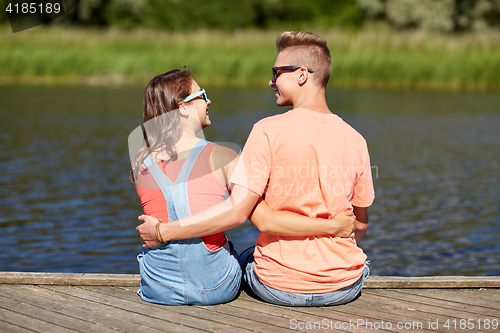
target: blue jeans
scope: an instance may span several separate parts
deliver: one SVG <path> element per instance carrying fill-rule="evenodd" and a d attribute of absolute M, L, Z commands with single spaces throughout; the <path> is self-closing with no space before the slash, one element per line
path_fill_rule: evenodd
<path fill-rule="evenodd" d="M 210 305 L 228 302 L 234 299 L 239 291 L 241 279 L 241 273 L 237 253 L 228 239 L 223 247 L 215 251 L 208 250 L 201 239 L 194 239 L 173 242 L 151 249 L 144 249 L 144 253 L 137 255 L 140 267 L 141 281 L 140 288 L 138 292 L 142 299 L 149 302 L 167 305 Z"/>
<path fill-rule="evenodd" d="M 366 266 L 363 274 L 356 282 L 351 285 L 332 292 L 322 293 L 295 293 L 278 290 L 270 287 L 261 282 L 255 273 L 253 268 L 254 262 L 254 257 L 253 255 L 255 247 L 251 247 L 243 252 L 240 256 L 240 263 L 243 273 L 243 280 L 245 284 L 257 297 L 266 302 L 279 305 L 288 306 L 328 306 L 345 304 L 357 298 L 361 293 L 365 278 L 369 276 L 370 271 L 367 264 Z"/>

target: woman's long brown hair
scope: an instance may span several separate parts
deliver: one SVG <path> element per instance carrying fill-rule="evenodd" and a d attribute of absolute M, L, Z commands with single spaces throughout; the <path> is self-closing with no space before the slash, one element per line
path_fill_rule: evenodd
<path fill-rule="evenodd" d="M 193 79 L 188 70 L 183 70 L 175 69 L 155 77 L 150 81 L 145 91 L 143 106 L 143 127 L 144 141 L 142 146 L 132 160 L 132 170 L 130 173 L 130 179 L 134 184 L 138 174 L 142 169 L 142 164 L 144 160 L 149 154 L 154 153 L 166 152 L 169 161 L 177 160 L 177 154 L 175 145 L 182 136 L 182 130 L 180 124 L 179 104 L 182 99 L 190 95 Z"/>

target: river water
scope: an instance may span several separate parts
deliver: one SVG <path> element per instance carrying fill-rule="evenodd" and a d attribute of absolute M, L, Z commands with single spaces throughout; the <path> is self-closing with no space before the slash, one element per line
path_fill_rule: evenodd
<path fill-rule="evenodd" d="M 326 93 L 330 108 L 366 137 L 370 152 L 376 195 L 375 203 L 369 208 L 370 222 L 368 233 L 360 245 L 372 261 L 372 274 L 408 276 L 437 275 L 500 275 L 500 93 L 494 92 L 396 91 L 331 89 Z M 15 86 L 0 86 L 0 271 L 80 272 L 107 273 L 138 273 L 136 257 L 142 244 L 135 230 L 137 218 L 142 212 L 134 187 L 128 180 L 129 164 L 127 137 L 141 121 L 143 87 Z M 212 102 L 210 110 L 212 125 L 204 131 L 208 140 L 243 145 L 253 124 L 261 118 L 287 110 L 276 107 L 271 88 L 233 88 L 205 87 Z M 257 230 L 249 222 L 227 233 L 240 251 L 253 244 L 258 234 Z"/>

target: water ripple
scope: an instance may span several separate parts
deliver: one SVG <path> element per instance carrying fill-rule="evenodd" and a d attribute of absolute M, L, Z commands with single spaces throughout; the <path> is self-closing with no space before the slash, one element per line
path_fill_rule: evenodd
<path fill-rule="evenodd" d="M 132 87 L 113 88 L 93 87 L 2 87 L 0 91 L 0 143 L 2 148 L 0 183 L 0 271 L 17 271 L 135 273 L 139 270 L 135 256 L 141 251 L 141 242 L 135 230 L 141 207 L 134 189 L 128 178 L 127 135 L 141 122 L 142 88 Z M 331 108 L 365 136 L 369 145 L 377 197 L 370 211 L 370 227 L 361 245 L 371 260 L 373 274 L 410 276 L 433 275 L 499 275 L 500 195 L 500 130 L 500 97 L 492 93 L 406 92 L 347 90 L 329 90 L 328 95 Z M 271 93 L 266 89 L 244 89 L 212 88 L 210 92 L 212 126 L 205 131 L 208 140 L 233 142 L 242 146 L 255 121 L 271 114 L 286 111 L 276 107 Z M 259 232 L 247 223 L 227 232 L 240 252 L 253 244 Z"/>

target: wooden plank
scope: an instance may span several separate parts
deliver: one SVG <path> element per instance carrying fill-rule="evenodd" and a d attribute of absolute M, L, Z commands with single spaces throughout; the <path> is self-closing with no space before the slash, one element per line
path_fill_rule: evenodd
<path fill-rule="evenodd" d="M 13 284 L 62 285 L 93 285 L 116 286 L 139 286 L 140 282 L 140 275 L 136 274 L 100 274 L 78 273 L 56 273 L 22 272 L 0 272 L 0 284 Z"/>
<path fill-rule="evenodd" d="M 45 308 L 52 311 L 66 316 L 96 323 L 103 326 L 125 332 L 135 333 L 143 330 L 147 328 L 148 332 L 164 332 L 165 322 L 159 320 L 156 328 L 151 323 L 151 318 L 133 313 L 119 310 L 111 306 L 104 306 L 92 302 L 88 302 L 80 299 L 71 299 L 67 297 L 61 297 L 61 294 L 40 287 L 28 285 L 30 286 L 18 286 L 15 294 L 20 297 L 23 301 L 32 305 Z M 5 295 L 13 294 L 10 289 L 14 289 L 15 285 L 7 288 L 0 286 L 0 292 Z M 185 331 L 185 327 L 178 327 L 178 329 L 172 328 L 170 332 L 181 332 Z M 137 317 L 142 320 L 136 321 Z"/>
<path fill-rule="evenodd" d="M 289 325 L 288 327 L 298 327 L 299 325 L 305 327 L 309 324 L 309 325 L 318 327 L 323 325 L 322 331 L 328 330 L 332 330 L 340 332 L 370 332 L 361 327 L 357 329 L 355 328 L 349 328 L 349 320 L 353 317 L 348 317 L 334 311 L 338 307 L 332 307 L 328 308 L 333 312 L 327 317 L 316 313 L 317 311 L 304 312 L 303 309 L 319 309 L 317 308 L 305 308 L 287 307 L 270 304 L 259 301 L 252 298 L 243 292 L 239 299 L 231 304 L 236 307 L 240 307 L 250 309 L 257 312 L 267 313 L 274 316 L 286 319 Z M 358 318 L 366 318 L 358 313 Z M 314 331 L 314 329 L 310 330 L 306 332 Z M 343 324 L 345 328 L 341 328 Z"/>
<path fill-rule="evenodd" d="M 98 325 L 99 324 L 89 322 L 59 314 L 49 310 L 9 298 L 4 296 L 0 296 L 0 307 L 22 315 L 36 319 L 52 326 L 60 326 L 59 331 L 72 330 L 85 333 L 92 332 L 107 332 L 111 333 L 117 331 Z M 37 329 L 38 325 L 33 328 Z M 42 325 L 46 327 L 47 325 Z M 46 331 L 51 331 L 50 329 Z"/>
<path fill-rule="evenodd" d="M 500 276 L 480 276 L 476 277 L 462 276 L 440 276 L 418 277 L 379 276 L 369 276 L 365 281 L 364 288 L 369 289 L 417 289 L 460 288 L 500 288 Z"/>
<path fill-rule="evenodd" d="M 61 326 L 46 322 L 46 321 L 34 318 L 30 316 L 13 311 L 6 308 L 2 307 L 0 302 L 0 322 L 8 323 L 34 332 L 68 333 L 73 332 L 78 332 L 67 328 L 61 327 Z"/>
<path fill-rule="evenodd" d="M 399 316 L 394 312 L 398 311 L 383 311 L 383 308 L 377 306 L 373 303 L 363 300 L 363 295 L 359 299 L 345 306 L 341 306 L 334 310 L 339 311 L 351 316 L 357 321 L 360 313 L 369 317 L 362 326 L 366 329 L 373 330 L 378 330 L 377 325 L 384 327 L 392 332 L 407 332 L 409 327 L 416 330 L 421 330 L 426 328 L 428 320 L 424 320 L 414 311 L 407 310 L 400 312 L 401 316 Z"/>
<path fill-rule="evenodd" d="M 257 312 L 268 314 L 274 317 L 278 318 L 282 318 L 288 320 L 288 324 L 287 327 L 289 327 L 289 320 L 294 319 L 299 320 L 303 322 L 312 322 L 317 321 L 322 319 L 322 317 L 312 314 L 305 314 L 297 311 L 293 308 L 274 305 L 257 300 L 253 299 L 244 292 L 242 292 L 238 300 L 231 303 L 232 306 Z"/>
<path fill-rule="evenodd" d="M 496 316 L 500 316 L 500 312 L 497 310 L 480 306 L 476 306 L 471 304 L 465 303 L 458 303 L 447 300 L 440 299 L 436 298 L 432 298 L 424 295 L 419 295 L 420 290 L 405 289 L 403 290 L 398 290 L 398 293 L 403 295 L 406 301 L 407 300 L 424 303 L 430 305 L 435 305 L 443 308 L 452 309 L 456 309 L 472 314 L 497 317 Z M 384 292 L 390 292 L 393 290 L 384 290 Z"/>
<path fill-rule="evenodd" d="M 397 316 L 394 312 L 388 311 L 382 311 L 382 309 L 378 307 L 371 307 L 372 304 L 363 300 L 363 294 L 359 299 L 355 301 L 342 306 L 334 307 L 335 311 L 341 312 L 350 317 L 353 321 L 360 322 L 361 327 L 370 331 L 384 329 L 393 332 L 406 332 L 409 330 L 405 325 L 418 330 L 424 328 L 426 323 L 422 319 L 415 318 L 414 313 L 407 311 L 403 317 Z"/>
<path fill-rule="evenodd" d="M 144 302 L 134 292 L 119 290 L 118 288 L 93 286 L 81 287 L 55 286 L 45 286 L 45 288 L 100 304 L 111 305 L 124 311 L 128 311 L 138 313 L 150 317 L 162 320 L 167 324 L 171 323 L 201 330 L 224 332 L 248 332 L 248 330 L 238 329 L 232 325 L 228 324 L 223 321 L 207 320 L 199 317 L 195 307 L 185 306 L 187 307 L 170 307 Z M 194 308 L 190 313 L 186 313 L 171 311 L 171 308 Z M 113 289 L 113 293 L 108 291 Z"/>
<path fill-rule="evenodd" d="M 236 301 L 226 304 L 216 305 L 208 307 L 207 309 L 213 312 L 213 316 L 219 316 L 221 313 L 232 317 L 233 322 L 236 320 L 246 327 L 252 327 L 252 329 L 264 332 L 288 332 L 292 330 L 290 326 L 290 321 L 285 318 L 282 318 L 265 313 L 260 311 L 256 311 L 247 307 L 237 307 L 234 303 L 238 304 L 241 301 L 235 300 Z"/>
<path fill-rule="evenodd" d="M 490 302 L 478 299 L 476 295 L 480 292 L 478 290 L 473 294 L 471 294 L 466 297 L 462 294 L 450 291 L 449 289 L 440 290 L 418 289 L 411 289 L 411 294 L 423 296 L 427 298 L 431 298 L 440 299 L 445 301 L 449 301 L 460 304 L 471 305 L 483 307 L 495 310 L 497 310 L 500 317 L 500 303 L 494 302 Z"/>
<path fill-rule="evenodd" d="M 369 292 L 371 295 L 383 298 L 393 298 L 393 301 L 399 302 L 403 306 L 414 309 L 415 311 L 419 311 L 451 317 L 455 319 L 466 319 L 474 317 L 478 319 L 487 317 L 491 319 L 492 313 L 484 313 L 484 308 L 464 305 L 459 305 L 455 303 L 432 299 L 404 292 L 401 290 L 377 290 L 376 293 Z"/>
<path fill-rule="evenodd" d="M 456 290 L 456 293 L 461 295 L 466 298 L 471 297 L 491 302 L 500 303 L 500 289 L 486 289 L 482 288 L 478 290 L 476 289 L 462 289 Z"/>
<path fill-rule="evenodd" d="M 284 315 L 303 322 L 315 322 L 320 323 L 324 320 L 328 323 L 322 331 L 328 330 L 352 332 L 373 332 L 369 329 L 365 329 L 363 325 L 355 325 L 353 329 L 353 324 L 358 319 L 366 321 L 373 321 L 377 319 L 366 315 L 364 312 L 357 312 L 355 317 L 340 310 L 342 308 L 351 306 L 351 303 L 343 305 L 327 307 L 286 307 L 264 303 L 249 296 L 243 293 L 237 301 L 243 301 L 256 303 L 261 307 L 268 306 L 277 309 L 278 313 L 282 311 L 287 314 Z M 313 321 L 306 320 L 307 316 L 313 316 Z M 380 329 L 381 333 L 388 330 Z M 269 308 L 265 308 L 266 312 Z"/>
<path fill-rule="evenodd" d="M 0 319 L 0 332 L 19 333 L 30 333 L 35 332 L 37 331 L 29 330 L 27 329 L 19 326 L 10 324 L 2 321 Z"/>
<path fill-rule="evenodd" d="M 28 272 L 0 272 L 0 284 L 38 284 L 61 285 L 121 286 L 139 286 L 140 280 L 140 274 L 105 274 L 83 273 L 50 273 Z M 376 276 L 371 276 L 366 279 L 364 288 L 369 289 L 399 289 L 406 288 L 413 289 L 422 288 L 426 289 L 449 288 L 500 288 L 500 276 L 480 276 L 476 277 L 460 276 L 440 276 L 418 277 Z"/>
<path fill-rule="evenodd" d="M 444 325 L 448 319 L 451 323 L 454 320 L 459 320 L 463 318 L 469 318 L 472 314 L 453 309 L 445 308 L 435 305 L 431 305 L 407 300 L 403 297 L 406 295 L 388 295 L 385 290 L 375 290 L 368 293 L 370 297 L 366 297 L 372 301 L 379 302 L 386 305 L 404 309 L 416 313 L 411 316 L 418 316 L 426 313 L 433 324 L 437 321 L 440 329 L 446 328 L 446 331 L 450 331 Z M 473 331 L 482 332 L 491 332 L 491 330 L 481 329 L 478 328 Z M 429 326 L 429 321 L 427 321 L 427 326 Z M 480 319 L 477 315 L 476 319 Z"/>
<path fill-rule="evenodd" d="M 367 328 L 363 325 L 368 322 L 373 322 L 378 319 L 365 316 L 365 313 L 358 313 L 354 316 L 338 309 L 347 305 L 338 305 L 340 306 L 324 307 L 312 307 L 308 308 L 304 307 L 298 307 L 294 309 L 300 313 L 315 314 L 321 317 L 329 323 L 328 325 L 330 330 L 336 330 L 336 325 L 349 332 L 373 332 L 373 329 Z M 392 332 L 394 331 L 380 328 L 376 331 L 385 332 Z"/>
<path fill-rule="evenodd" d="M 231 303 L 209 306 L 160 306 L 163 308 L 167 308 L 169 311 L 181 314 L 189 314 L 198 317 L 198 318 L 227 324 L 247 330 L 267 332 L 269 331 L 276 332 L 289 332 L 291 329 L 273 325 L 268 322 L 263 322 L 256 320 L 252 317 L 253 313 L 245 313 L 241 311 L 236 311 L 230 307 Z M 115 289 L 95 287 L 85 287 L 85 289 L 93 290 L 112 295 L 115 295 Z M 120 296 L 125 296 L 125 294 L 120 294 Z M 143 302 L 146 304 L 151 304 L 149 303 Z"/>
<path fill-rule="evenodd" d="M 362 314 L 367 308 L 376 311 L 388 313 L 394 317 L 388 319 L 395 327 L 400 323 L 403 325 L 407 323 L 411 323 L 411 326 L 416 326 L 412 323 L 421 322 L 424 329 L 428 329 L 431 322 L 434 323 L 437 321 L 443 324 L 447 320 L 452 320 L 455 318 L 444 315 L 437 314 L 432 312 L 425 312 L 415 308 L 411 308 L 412 304 L 392 299 L 389 297 L 377 297 L 367 293 L 364 293 L 361 298 L 351 304 Z M 449 332 L 449 330 L 441 326 L 436 329 L 432 329 L 433 332 Z"/>

